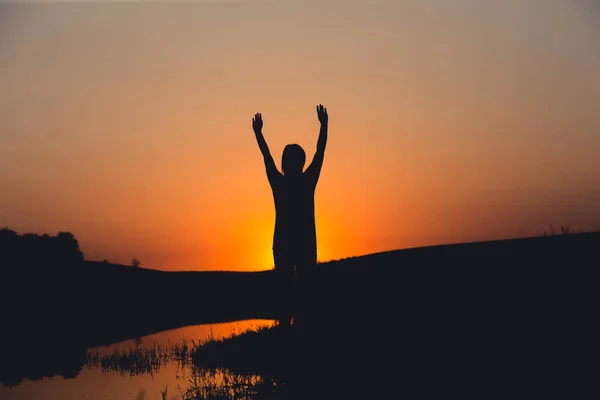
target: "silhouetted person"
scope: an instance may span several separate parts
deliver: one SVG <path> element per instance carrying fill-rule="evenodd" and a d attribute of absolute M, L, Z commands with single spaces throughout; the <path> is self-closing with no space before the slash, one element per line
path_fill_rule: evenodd
<path fill-rule="evenodd" d="M 303 282 L 310 278 L 315 272 L 317 259 L 316 230 L 314 208 L 314 194 L 323 162 L 327 139 L 328 125 L 328 116 L 326 108 L 322 105 L 317 105 L 316 110 L 321 126 L 315 154 L 311 163 L 303 173 L 306 157 L 303 148 L 297 144 L 288 144 L 284 149 L 282 157 L 282 173 L 278 171 L 262 132 L 263 122 L 261 113 L 257 113 L 253 119 L 252 124 L 258 144 L 263 156 L 267 175 L 273 194 L 276 212 L 276 218 L 273 242 L 273 253 L 276 273 L 284 286 L 291 289 L 293 281 L 293 274 L 295 266 L 298 282 Z"/>

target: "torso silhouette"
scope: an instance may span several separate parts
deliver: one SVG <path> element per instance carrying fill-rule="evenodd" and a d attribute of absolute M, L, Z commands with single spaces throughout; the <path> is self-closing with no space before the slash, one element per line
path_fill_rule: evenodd
<path fill-rule="evenodd" d="M 314 195 L 318 177 L 309 169 L 302 174 L 289 176 L 279 173 L 271 175 L 269 181 L 272 189 L 276 211 L 276 217 L 273 244 L 273 250 L 287 253 L 294 258 L 316 255 L 316 230 L 314 208 Z"/>
<path fill-rule="evenodd" d="M 314 195 L 322 166 L 327 141 L 328 125 L 327 110 L 319 104 L 317 112 L 321 125 L 315 153 L 312 161 L 305 171 L 301 172 L 306 159 L 304 150 L 298 144 L 288 144 L 285 148 L 282 157 L 282 170 L 285 174 L 278 171 L 262 132 L 262 115 L 258 112 L 253 119 L 253 129 L 264 160 L 267 175 L 273 194 L 276 211 L 276 218 L 273 245 L 273 252 L 276 270 L 289 271 L 295 266 L 301 270 L 308 270 L 313 269 L 317 262 L 316 232 L 314 206 Z"/>

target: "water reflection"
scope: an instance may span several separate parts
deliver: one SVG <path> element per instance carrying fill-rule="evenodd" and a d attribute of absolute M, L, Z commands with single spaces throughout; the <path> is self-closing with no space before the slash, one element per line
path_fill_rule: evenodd
<path fill-rule="evenodd" d="M 181 368 L 187 365 L 190 348 L 186 340 L 182 344 L 175 344 L 170 347 L 155 344 L 150 348 L 138 348 L 131 350 L 116 349 L 110 354 L 103 354 L 97 351 L 92 350 L 88 353 L 86 365 L 89 368 L 98 368 L 104 373 L 109 374 L 115 372 L 122 376 L 152 375 L 157 373 L 169 363 L 176 362 Z"/>
<path fill-rule="evenodd" d="M 190 384 L 185 391 L 179 393 L 182 399 L 253 399 L 270 395 L 276 393 L 278 385 L 276 381 L 256 375 L 246 375 L 234 373 L 227 369 L 221 368 L 214 369 L 199 367 L 193 367 L 191 375 Z"/>
<path fill-rule="evenodd" d="M 189 336 L 190 329 L 182 329 L 170 332 L 170 335 L 156 335 L 135 342 L 135 348 L 122 348 L 123 344 L 116 344 L 109 353 L 103 348 L 93 349 L 88 352 L 86 367 L 99 369 L 105 375 L 115 374 L 123 377 L 154 376 L 168 369 L 175 370 L 175 381 L 161 389 L 161 396 L 165 399 L 244 399 L 257 398 L 264 394 L 274 394 L 279 383 L 273 378 L 264 378 L 258 375 L 237 373 L 222 367 L 211 368 L 195 362 L 192 358 L 193 352 L 210 342 L 218 342 L 244 332 L 249 332 L 272 326 L 273 322 L 261 321 L 243 321 L 236 323 L 220 324 L 216 326 L 210 326 L 209 334 L 203 339 L 189 341 L 185 336 L 180 342 L 171 343 L 170 337 L 178 337 L 186 332 Z M 207 325 L 193 328 L 206 331 Z M 142 398 L 147 392 L 143 391 L 137 394 Z M 219 334 L 229 328 L 229 334 L 221 334 Z M 159 341 L 150 341 L 150 339 L 162 339 L 163 343 Z M 150 346 L 141 345 L 152 342 Z M 166 345 L 163 341 L 167 337 Z"/>
<path fill-rule="evenodd" d="M 142 347 L 131 350 L 115 349 L 109 354 L 103 354 L 93 350 L 89 352 L 86 367 L 93 369 L 98 369 L 106 376 L 134 377 L 147 375 L 153 377 L 168 369 L 175 370 L 174 379 L 161 390 L 162 398 L 177 399 L 211 398 L 244 399 L 254 398 L 264 392 L 274 392 L 276 385 L 276 381 L 272 379 L 267 379 L 255 374 L 245 374 L 235 373 L 226 368 L 211 368 L 193 363 L 191 356 L 193 350 L 202 344 L 198 342 L 184 340 L 169 346 L 155 344 L 149 348 Z"/>
<path fill-rule="evenodd" d="M 192 362 L 191 354 L 193 349 L 209 341 L 230 337 L 244 331 L 274 325 L 270 320 L 248 320 L 228 323 L 194 326 L 159 333 L 106 346 L 83 350 L 72 357 L 59 351 L 65 348 L 58 348 L 53 353 L 51 344 L 43 357 L 23 359 L 20 367 L 14 370 L 22 372 L 28 366 L 28 370 L 20 374 L 28 377 L 13 384 L 0 385 L 0 396 L 3 400 L 39 398 L 43 394 L 44 398 L 78 399 L 111 398 L 155 398 L 159 399 L 224 398 L 247 398 L 254 395 L 266 383 L 260 376 L 248 374 L 236 374 L 224 368 L 207 368 Z M 15 372 L 13 382 L 17 380 L 20 372 Z"/>

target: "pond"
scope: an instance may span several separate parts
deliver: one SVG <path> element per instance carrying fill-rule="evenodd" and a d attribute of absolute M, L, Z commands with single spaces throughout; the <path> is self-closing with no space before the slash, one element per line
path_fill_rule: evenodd
<path fill-rule="evenodd" d="M 262 327 L 273 326 L 276 322 L 269 320 L 243 320 L 232 322 L 192 326 L 166 331 L 101 347 L 86 349 L 84 359 L 75 373 L 67 374 L 67 378 L 61 375 L 36 379 L 24 379 L 12 386 L 0 385 L 0 397 L 4 400 L 31 399 L 125 399 L 191 399 L 198 395 L 222 394 L 229 391 L 228 397 L 244 397 L 244 391 L 248 391 L 262 379 L 257 376 L 240 376 L 223 369 L 209 369 L 191 363 L 190 352 L 194 347 L 211 339 L 219 339 Z M 31 360 L 32 363 L 52 363 L 52 360 Z"/>

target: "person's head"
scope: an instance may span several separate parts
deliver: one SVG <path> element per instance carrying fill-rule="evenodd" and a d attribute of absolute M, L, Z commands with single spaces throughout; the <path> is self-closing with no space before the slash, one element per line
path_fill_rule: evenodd
<path fill-rule="evenodd" d="M 297 175 L 302 173 L 304 167 L 306 156 L 304 151 L 300 145 L 296 144 L 288 144 L 284 149 L 282 157 L 282 168 L 284 175 Z"/>

